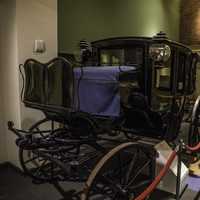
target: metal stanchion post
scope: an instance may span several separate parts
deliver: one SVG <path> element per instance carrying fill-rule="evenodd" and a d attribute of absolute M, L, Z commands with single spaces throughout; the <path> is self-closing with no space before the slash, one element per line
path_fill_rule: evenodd
<path fill-rule="evenodd" d="M 181 167 L 182 162 L 181 153 L 182 153 L 183 145 L 183 141 L 181 140 L 178 148 L 177 157 L 177 174 L 176 189 L 176 200 L 180 200 L 180 193 L 181 177 L 181 171 L 182 165 Z"/>

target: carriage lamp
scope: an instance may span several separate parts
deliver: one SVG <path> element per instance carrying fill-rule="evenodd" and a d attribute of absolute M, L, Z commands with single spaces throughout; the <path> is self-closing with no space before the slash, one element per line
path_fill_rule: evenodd
<path fill-rule="evenodd" d="M 163 63 L 163 62 L 167 62 L 169 59 L 171 55 L 171 51 L 170 46 L 169 46 L 165 44 L 153 44 L 150 46 L 149 53 L 151 58 L 156 62 Z"/>

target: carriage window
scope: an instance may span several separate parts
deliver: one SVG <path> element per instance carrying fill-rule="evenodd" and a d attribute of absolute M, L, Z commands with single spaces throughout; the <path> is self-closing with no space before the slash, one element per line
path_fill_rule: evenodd
<path fill-rule="evenodd" d="M 155 84 L 156 88 L 163 89 L 169 89 L 170 85 L 170 68 L 166 68 L 166 67 L 164 68 L 157 68 L 156 71 L 156 82 Z"/>
<path fill-rule="evenodd" d="M 133 65 L 139 65 L 141 66 L 143 62 L 143 48 L 130 48 L 122 49 L 118 48 L 120 49 L 105 49 L 101 50 L 100 57 L 100 64 L 103 66 L 111 66 L 128 65 L 126 66 Z"/>
<path fill-rule="evenodd" d="M 101 65 L 106 66 L 118 66 L 123 64 L 124 62 L 124 50 L 122 49 L 106 49 L 101 51 L 100 60 Z"/>
<path fill-rule="evenodd" d="M 128 48 L 130 49 L 126 49 L 125 52 L 125 64 L 128 65 L 135 65 L 135 64 L 139 66 L 141 66 L 143 63 L 143 48 Z"/>
<path fill-rule="evenodd" d="M 192 59 L 192 61 L 190 65 L 189 73 L 188 78 L 189 78 L 188 89 L 188 93 L 190 94 L 194 92 L 195 91 L 196 91 L 196 95 L 200 94 L 198 87 L 195 86 L 198 85 L 199 85 L 200 69 L 200 63 L 197 57 L 197 55 L 193 54 Z"/>
<path fill-rule="evenodd" d="M 154 83 L 152 93 L 152 100 L 151 105 L 152 103 L 152 109 L 156 111 L 164 110 L 171 105 L 168 97 L 170 97 L 171 91 L 171 59 L 161 65 L 156 64 L 154 67 Z"/>
<path fill-rule="evenodd" d="M 156 64 L 154 68 L 155 76 L 154 81 L 155 79 L 155 83 L 154 87 L 161 90 L 169 90 L 171 85 L 171 61 L 169 60 L 168 62 L 161 66 Z"/>
<path fill-rule="evenodd" d="M 140 84 L 141 72 L 139 71 L 132 72 L 134 71 L 130 72 L 121 73 L 119 76 L 119 83 L 120 95 L 121 103 L 124 105 L 129 105 L 129 95 L 133 92 L 141 92 L 141 88 Z"/>
<path fill-rule="evenodd" d="M 178 69 L 176 70 L 178 70 L 177 75 L 177 90 L 178 92 L 182 92 L 184 89 L 184 82 L 188 80 L 185 79 L 188 77 L 185 77 L 186 73 L 185 72 L 186 68 L 185 67 L 186 63 L 186 59 L 185 54 L 181 53 L 179 55 Z"/>
<path fill-rule="evenodd" d="M 152 109 L 156 111 L 159 111 L 164 110 L 168 107 L 170 106 L 170 102 L 168 98 L 165 98 L 170 95 L 171 77 L 170 79 L 171 73 L 171 68 L 169 67 L 157 67 L 159 66 L 155 67 L 154 76 L 155 74 L 154 81 L 154 86 L 152 92 L 152 97 L 151 101 Z"/>

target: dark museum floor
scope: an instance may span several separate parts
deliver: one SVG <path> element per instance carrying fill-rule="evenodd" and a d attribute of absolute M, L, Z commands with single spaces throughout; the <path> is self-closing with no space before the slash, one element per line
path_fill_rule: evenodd
<path fill-rule="evenodd" d="M 0 168 L 0 200 L 64 200 L 54 187 L 50 184 L 46 184 L 36 185 L 31 182 L 30 178 L 26 177 L 25 177 L 14 168 L 9 165 L 2 165 Z M 198 193 L 189 189 L 187 189 L 182 198 L 182 200 L 200 200 L 200 192 Z M 151 199 L 152 200 L 167 200 L 172 199 L 167 195 L 163 193 L 157 192 L 156 192 Z M 65 189 L 66 188 L 76 188 L 81 186 L 79 185 L 70 183 L 66 183 Z M 72 198 L 67 198 L 65 200 L 69 200 Z"/>

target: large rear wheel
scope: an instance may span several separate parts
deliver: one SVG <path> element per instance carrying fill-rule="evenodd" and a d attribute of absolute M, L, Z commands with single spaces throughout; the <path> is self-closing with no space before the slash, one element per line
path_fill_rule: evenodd
<path fill-rule="evenodd" d="M 152 154 L 146 149 L 136 143 L 131 142 L 127 142 L 120 145 L 114 148 L 105 155 L 98 163 L 92 171 L 87 181 L 82 195 L 80 200 L 98 200 L 102 199 L 107 200 L 131 200 L 139 194 L 150 184 L 154 177 L 154 173 L 153 164 L 154 160 Z"/>
<path fill-rule="evenodd" d="M 200 141 L 200 95 L 197 99 L 193 108 L 192 114 L 191 121 L 190 125 L 189 130 L 188 142 L 190 146 L 196 146 Z"/>

